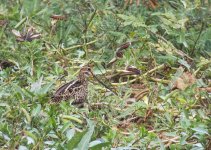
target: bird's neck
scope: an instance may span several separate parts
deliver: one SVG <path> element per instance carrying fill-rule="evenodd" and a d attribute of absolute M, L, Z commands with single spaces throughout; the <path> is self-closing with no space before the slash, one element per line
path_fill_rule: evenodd
<path fill-rule="evenodd" d="M 87 80 L 87 78 L 83 75 L 85 74 L 79 74 L 78 76 L 78 80 L 81 82 L 86 82 Z"/>

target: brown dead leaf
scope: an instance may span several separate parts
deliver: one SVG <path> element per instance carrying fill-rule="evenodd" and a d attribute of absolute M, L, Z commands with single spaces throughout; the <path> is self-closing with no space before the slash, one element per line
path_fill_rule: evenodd
<path fill-rule="evenodd" d="M 6 26 L 8 24 L 8 20 L 0 20 L 0 27 Z"/>
<path fill-rule="evenodd" d="M 137 67 L 133 66 L 127 66 L 125 70 L 132 72 L 137 75 L 140 75 L 141 73 L 141 72 Z"/>
<path fill-rule="evenodd" d="M 35 39 L 39 39 L 41 38 L 41 34 L 39 32 L 38 34 L 34 27 L 33 28 L 32 26 L 28 28 L 27 31 L 23 32 L 18 31 L 14 29 L 13 28 L 12 32 L 15 36 L 16 37 L 16 41 L 21 42 L 27 41 L 30 42 Z"/>
<path fill-rule="evenodd" d="M 196 81 L 196 79 L 194 75 L 189 72 L 184 72 L 176 81 L 174 85 L 174 89 L 175 88 L 179 89 L 184 90 L 189 86 L 193 85 Z"/>
<path fill-rule="evenodd" d="M 55 20 L 66 20 L 68 18 L 66 16 L 62 15 L 52 15 L 49 17 Z"/>
<path fill-rule="evenodd" d="M 123 44 L 118 47 L 116 51 L 116 57 L 121 58 L 123 57 L 124 51 L 126 49 L 131 45 L 131 42 L 127 42 Z"/>
<path fill-rule="evenodd" d="M 143 3 L 148 9 L 155 9 L 159 6 L 158 1 L 159 0 L 150 0 L 146 1 L 144 0 Z"/>
<path fill-rule="evenodd" d="M 206 87 L 204 88 L 199 88 L 199 90 L 204 91 L 210 93 L 211 93 L 211 87 Z"/>
<path fill-rule="evenodd" d="M 133 4 L 133 0 L 125 0 L 125 5 L 129 5 L 127 4 L 132 5 Z M 139 6 L 140 4 L 140 0 L 136 0 L 136 5 Z"/>

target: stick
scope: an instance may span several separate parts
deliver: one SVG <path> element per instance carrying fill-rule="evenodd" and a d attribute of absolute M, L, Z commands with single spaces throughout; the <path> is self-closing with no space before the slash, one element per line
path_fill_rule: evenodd
<path fill-rule="evenodd" d="M 164 68 L 166 66 L 163 64 L 161 65 L 156 67 L 151 70 L 150 70 L 144 74 L 139 77 L 132 80 L 126 82 L 116 83 L 112 83 L 112 85 L 117 85 L 115 86 L 120 85 L 124 85 L 135 82 L 135 81 L 139 79 L 140 80 L 147 76 L 149 74 L 156 71 L 157 70 Z"/>
<path fill-rule="evenodd" d="M 90 42 L 80 45 L 77 45 L 67 48 L 62 49 L 66 51 L 68 50 L 71 50 L 76 48 L 83 47 L 85 45 L 89 45 L 94 43 L 98 41 L 97 39 L 95 40 L 94 40 Z"/>
<path fill-rule="evenodd" d="M 118 96 L 118 94 L 106 85 L 101 81 L 91 72 L 94 78 L 107 89 L 113 93 L 114 94 Z"/>

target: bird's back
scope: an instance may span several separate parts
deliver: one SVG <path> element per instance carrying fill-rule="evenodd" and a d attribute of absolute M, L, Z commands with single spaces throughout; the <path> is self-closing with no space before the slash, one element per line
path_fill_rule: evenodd
<path fill-rule="evenodd" d="M 74 104 L 75 103 L 80 103 L 77 101 L 82 101 L 86 98 L 87 94 L 87 81 L 80 82 L 82 81 L 79 80 L 75 80 L 71 81 L 65 84 L 58 89 L 52 97 L 52 102 L 54 103 L 58 103 L 62 101 L 63 100 L 67 100 L 73 98 L 76 100 L 72 103 Z"/>

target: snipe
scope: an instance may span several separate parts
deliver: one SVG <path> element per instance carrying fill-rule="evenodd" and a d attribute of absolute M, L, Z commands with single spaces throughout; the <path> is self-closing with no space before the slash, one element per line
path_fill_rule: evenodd
<path fill-rule="evenodd" d="M 91 75 L 92 75 L 91 68 L 87 66 L 85 66 L 81 68 L 78 76 L 76 80 L 70 81 L 70 82 L 63 85 L 58 89 L 52 97 L 51 101 L 54 103 L 58 103 L 64 100 L 65 101 L 70 99 L 74 99 L 75 100 L 71 103 L 74 104 L 83 104 L 85 101 L 87 97 L 88 93 L 88 82 L 87 78 Z"/>

